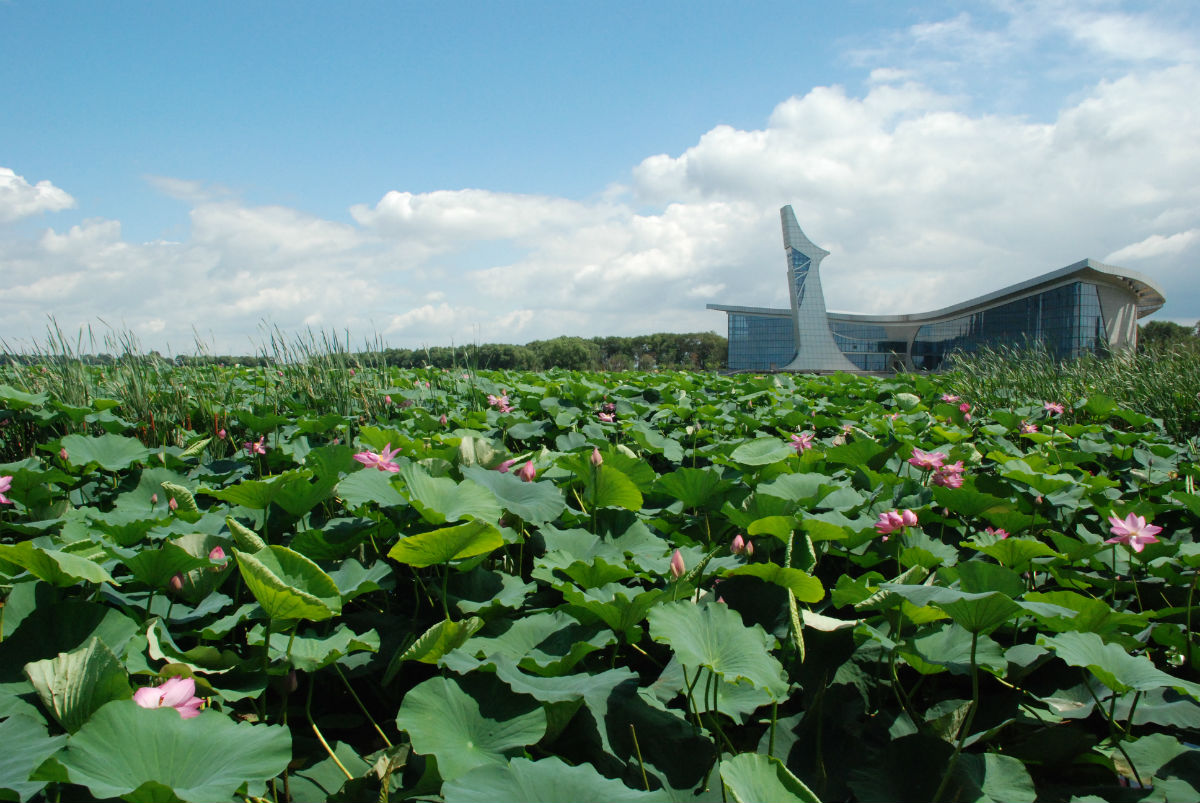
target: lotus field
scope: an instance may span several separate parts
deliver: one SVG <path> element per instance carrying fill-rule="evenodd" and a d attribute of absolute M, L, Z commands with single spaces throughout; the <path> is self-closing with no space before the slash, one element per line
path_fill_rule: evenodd
<path fill-rule="evenodd" d="M 950 394 L 937 377 L 537 373 L 300 366 L 172 368 L 117 383 L 121 366 L 10 366 L 0 379 L 0 799 L 175 801 L 179 800 L 712 801 L 1118 801 L 1200 800 L 1200 649 L 1196 644 L 1198 454 L 1151 419 L 1095 392 L 1083 398 L 1033 399 L 999 410 Z"/>

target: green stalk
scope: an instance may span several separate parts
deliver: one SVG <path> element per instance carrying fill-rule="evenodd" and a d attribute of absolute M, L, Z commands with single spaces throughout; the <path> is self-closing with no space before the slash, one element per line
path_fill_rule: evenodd
<path fill-rule="evenodd" d="M 974 717 L 979 705 L 979 690 L 978 669 L 976 660 L 978 637 L 978 631 L 973 631 L 970 654 L 970 670 L 972 689 L 972 700 L 966 717 L 960 729 L 956 746 L 938 787 L 932 799 L 933 803 L 939 801 L 955 769 L 966 740 L 970 733 Z"/>
<path fill-rule="evenodd" d="M 362 712 L 368 719 L 373 727 L 389 748 L 393 746 L 391 742 L 371 715 L 348 681 L 338 664 L 334 662 L 333 667 L 344 685 Z"/>

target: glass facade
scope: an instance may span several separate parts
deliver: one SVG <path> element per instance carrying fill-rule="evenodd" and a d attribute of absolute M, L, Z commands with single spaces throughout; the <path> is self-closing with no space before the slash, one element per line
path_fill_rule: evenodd
<path fill-rule="evenodd" d="M 796 308 L 802 308 L 804 299 L 805 283 L 811 264 L 811 259 L 794 247 L 788 250 L 792 278 L 795 288 Z"/>
<path fill-rule="evenodd" d="M 728 368 L 732 370 L 768 370 L 781 368 L 789 363 L 795 354 L 792 320 L 790 316 L 774 315 L 755 315 L 733 312 L 728 312 Z"/>
<path fill-rule="evenodd" d="M 972 351 L 984 344 L 1018 346 L 1037 341 L 1055 356 L 1070 357 L 1096 348 L 1107 339 L 1097 288 L 1090 282 L 1076 282 L 958 318 L 920 327 L 912 344 L 912 359 L 915 368 L 925 370 L 937 369 L 949 353 L 956 350 Z"/>
<path fill-rule="evenodd" d="M 841 321 L 830 319 L 829 324 L 835 342 L 844 354 L 858 369 L 866 371 L 882 371 L 895 370 L 898 364 L 903 367 L 908 343 L 898 340 L 889 340 L 885 328 L 879 325 Z"/>

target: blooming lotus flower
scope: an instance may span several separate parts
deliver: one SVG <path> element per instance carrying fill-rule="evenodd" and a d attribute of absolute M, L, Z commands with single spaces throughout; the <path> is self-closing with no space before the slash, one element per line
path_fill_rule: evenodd
<path fill-rule="evenodd" d="M 791 437 L 790 443 L 799 455 L 807 450 L 813 448 L 815 435 L 811 432 L 802 432 Z"/>
<path fill-rule="evenodd" d="M 615 418 L 614 414 L 603 412 L 598 412 L 597 416 L 600 421 L 609 423 L 614 422 Z"/>
<path fill-rule="evenodd" d="M 994 529 L 991 527 L 987 527 L 985 531 L 989 534 L 997 537 L 1003 540 L 1008 538 L 1011 535 L 1001 528 Z"/>
<path fill-rule="evenodd" d="M 944 402 L 951 403 L 960 401 L 960 397 L 956 395 L 948 394 L 942 394 L 940 399 Z"/>
<path fill-rule="evenodd" d="M 957 488 L 962 487 L 964 468 L 963 463 L 960 459 L 953 464 L 945 465 L 937 469 L 933 477 L 933 483 L 944 487 Z"/>
<path fill-rule="evenodd" d="M 918 525 L 918 519 L 914 511 L 910 509 L 906 509 L 901 512 L 901 518 L 903 525 L 909 527 Z"/>
<path fill-rule="evenodd" d="M 941 468 L 948 455 L 937 451 L 931 452 L 926 452 L 918 448 L 914 447 L 912 451 L 912 455 L 907 462 L 915 467 L 925 471 Z"/>
<path fill-rule="evenodd" d="M 253 457 L 256 454 L 266 455 L 265 440 L 265 435 L 262 435 L 259 440 L 255 442 L 251 441 L 245 442 L 243 445 L 247 451 L 249 456 Z"/>
<path fill-rule="evenodd" d="M 496 468 L 497 471 L 501 473 L 508 473 L 517 460 L 515 459 L 508 459 L 501 462 Z"/>
<path fill-rule="evenodd" d="M 670 572 L 673 578 L 677 580 L 681 578 L 685 572 L 685 565 L 680 550 L 675 549 L 670 560 Z"/>
<path fill-rule="evenodd" d="M 176 676 L 170 678 L 159 686 L 139 688 L 133 695 L 133 701 L 143 708 L 151 708 L 170 707 L 176 709 L 182 718 L 186 719 L 198 716 L 204 701 L 195 695 L 195 684 L 192 678 Z"/>
<path fill-rule="evenodd" d="M 379 470 L 394 473 L 399 472 L 400 466 L 392 460 L 400 452 L 399 448 L 392 450 L 389 442 L 378 455 L 368 451 L 356 454 L 352 457 L 357 461 L 368 467 L 373 467 Z"/>
<path fill-rule="evenodd" d="M 500 413 L 506 413 L 512 411 L 506 391 L 502 391 L 500 396 L 489 394 L 487 398 L 488 405 L 495 407 Z"/>
<path fill-rule="evenodd" d="M 527 461 L 521 468 L 517 470 L 516 474 L 522 481 L 531 482 L 535 479 L 536 471 L 532 461 Z"/>
<path fill-rule="evenodd" d="M 176 511 L 178 508 L 178 503 L 175 497 L 171 497 L 168 502 L 168 508 L 172 511 Z"/>
<path fill-rule="evenodd" d="M 0 477 L 0 504 L 13 504 L 12 500 L 7 497 L 4 493 L 10 490 L 12 484 L 13 476 L 9 475 Z"/>
<path fill-rule="evenodd" d="M 590 463 L 597 468 L 603 464 L 603 457 L 596 446 L 594 447 L 590 459 Z"/>
<path fill-rule="evenodd" d="M 1135 552 L 1140 553 L 1148 543 L 1156 543 L 1160 541 L 1156 536 L 1163 528 L 1147 523 L 1143 516 L 1138 516 L 1131 512 L 1123 521 L 1114 514 L 1110 514 L 1109 520 L 1114 537 L 1104 541 L 1110 544 L 1123 543 L 1131 547 Z"/>
<path fill-rule="evenodd" d="M 907 509 L 903 511 L 891 510 L 880 514 L 875 526 L 876 532 L 884 536 L 883 540 L 886 541 L 888 536 L 894 532 L 903 530 L 905 527 L 916 526 L 918 522 L 917 515 L 911 510 Z"/>
<path fill-rule="evenodd" d="M 1023 421 L 1020 427 L 1020 432 L 1023 434 L 1030 434 L 1034 433 L 1038 431 L 1038 425 Z"/>
<path fill-rule="evenodd" d="M 964 415 L 964 420 L 968 422 L 971 420 L 971 410 L 972 408 L 970 404 L 966 402 L 964 402 L 959 405 L 959 409 Z"/>
<path fill-rule="evenodd" d="M 1061 415 L 1065 412 L 1065 408 L 1061 403 L 1049 402 L 1045 402 L 1043 406 L 1048 413 L 1055 415 Z"/>
<path fill-rule="evenodd" d="M 732 554 L 740 555 L 744 554 L 748 557 L 752 557 L 754 550 L 752 541 L 743 538 L 742 534 L 737 534 L 732 541 L 730 548 Z"/>

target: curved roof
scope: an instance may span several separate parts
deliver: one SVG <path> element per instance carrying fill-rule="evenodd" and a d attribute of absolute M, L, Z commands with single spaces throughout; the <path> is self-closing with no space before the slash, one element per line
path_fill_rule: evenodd
<path fill-rule="evenodd" d="M 950 306 L 928 312 L 898 315 L 877 315 L 828 311 L 829 318 L 877 322 L 923 322 L 959 316 L 979 309 L 998 305 L 1062 283 L 1070 279 L 1097 279 L 1123 285 L 1137 298 L 1137 317 L 1142 318 L 1155 312 L 1166 303 L 1162 291 L 1152 280 L 1136 272 L 1087 259 L 1065 267 Z"/>

